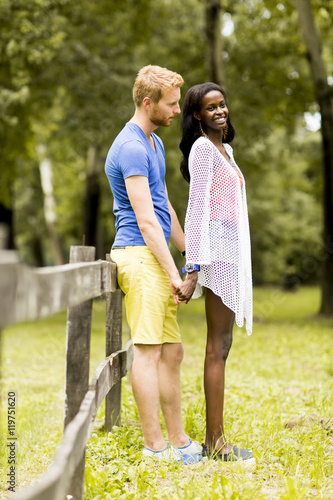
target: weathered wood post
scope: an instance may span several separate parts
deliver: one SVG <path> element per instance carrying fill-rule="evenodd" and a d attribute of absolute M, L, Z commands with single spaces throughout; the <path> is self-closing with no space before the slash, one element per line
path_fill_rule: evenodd
<path fill-rule="evenodd" d="M 92 300 L 88 300 L 74 307 L 68 308 L 67 325 L 66 383 L 65 398 L 65 413 L 64 426 L 66 427 L 75 416 L 88 389 L 89 384 L 90 345 L 92 310 Z M 84 492 L 85 452 L 81 461 L 75 472 L 69 488 L 69 493 L 77 500 L 83 500 Z M 70 263 L 87 262 L 95 260 L 95 247 L 77 246 L 71 246 L 70 251 Z"/>
<path fill-rule="evenodd" d="M 112 292 L 106 294 L 106 357 L 110 356 L 113 353 L 122 349 L 122 291 L 117 289 L 116 268 L 116 263 L 112 269 L 112 281 L 111 288 Z M 111 431 L 114 425 L 120 425 L 121 421 L 121 378 L 120 381 L 115 384 L 106 397 L 105 406 L 105 431 Z M 118 365 L 116 368 L 116 372 L 120 371 L 121 368 L 117 359 Z M 106 261 L 111 261 L 110 255 L 106 254 Z"/>

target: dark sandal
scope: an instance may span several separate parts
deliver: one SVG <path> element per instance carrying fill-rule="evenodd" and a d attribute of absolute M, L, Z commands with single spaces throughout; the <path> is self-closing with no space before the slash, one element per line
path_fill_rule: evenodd
<path fill-rule="evenodd" d="M 224 462 L 235 463 L 243 463 L 247 465 L 251 465 L 256 463 L 255 459 L 253 456 L 252 450 L 248 449 L 243 449 L 232 445 L 232 451 L 226 454 L 210 452 L 208 446 L 202 444 L 202 456 L 204 457 L 211 458 L 215 460 L 220 460 Z"/>

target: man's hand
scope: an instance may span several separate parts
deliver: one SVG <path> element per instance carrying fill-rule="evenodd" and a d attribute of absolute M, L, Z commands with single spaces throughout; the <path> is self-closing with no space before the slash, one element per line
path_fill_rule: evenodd
<path fill-rule="evenodd" d="M 194 292 L 196 285 L 198 277 L 198 273 L 199 272 L 195 271 L 188 274 L 186 279 L 179 288 L 178 298 L 179 296 L 179 302 L 183 302 L 187 304 L 191 298 Z"/>
<path fill-rule="evenodd" d="M 173 295 L 174 300 L 177 305 L 181 302 L 183 302 L 186 300 L 183 296 L 181 292 L 181 287 L 183 284 L 183 282 L 179 275 L 178 277 L 175 276 L 174 278 L 170 278 L 170 285 L 171 291 Z"/>

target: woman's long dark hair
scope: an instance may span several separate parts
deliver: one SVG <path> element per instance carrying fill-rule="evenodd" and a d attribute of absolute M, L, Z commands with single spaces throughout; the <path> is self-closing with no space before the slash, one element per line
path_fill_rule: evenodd
<path fill-rule="evenodd" d="M 194 112 L 200 112 L 203 98 L 208 92 L 216 90 L 222 93 L 226 102 L 226 95 L 224 90 L 217 84 L 208 81 L 207 83 L 199 84 L 190 88 L 186 94 L 183 105 L 181 120 L 182 138 L 179 146 L 183 154 L 180 169 L 183 176 L 188 183 L 190 180 L 190 176 L 188 166 L 188 159 L 192 145 L 202 134 L 200 128 L 199 120 L 195 119 L 193 115 Z M 228 129 L 226 138 L 223 138 L 223 142 L 228 143 L 232 141 L 235 135 L 235 132 L 228 115 L 227 121 Z"/>

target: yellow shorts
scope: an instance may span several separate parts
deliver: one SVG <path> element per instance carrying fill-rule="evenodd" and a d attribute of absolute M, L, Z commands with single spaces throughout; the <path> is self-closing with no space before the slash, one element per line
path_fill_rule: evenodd
<path fill-rule="evenodd" d="M 132 338 L 134 344 L 147 344 L 180 343 L 181 339 L 177 318 L 177 306 L 174 301 L 170 288 L 170 281 L 168 275 L 147 246 L 131 246 L 111 250 L 111 258 L 117 265 L 117 277 L 119 285 L 125 295 L 125 302 L 127 318 L 131 331 Z"/>

